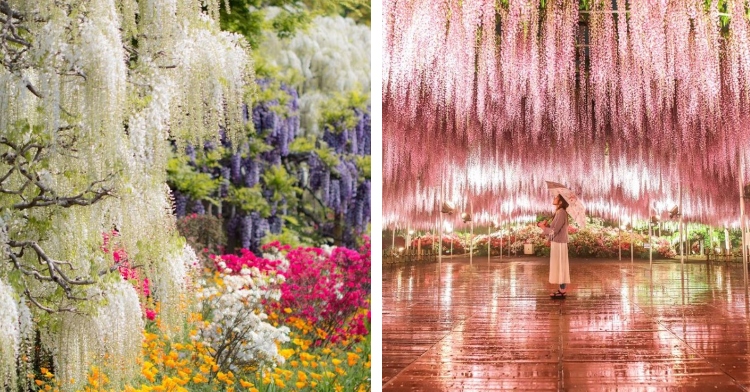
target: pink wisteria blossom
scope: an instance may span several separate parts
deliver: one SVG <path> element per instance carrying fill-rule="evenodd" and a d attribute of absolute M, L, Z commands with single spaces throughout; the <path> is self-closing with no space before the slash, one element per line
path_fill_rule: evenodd
<path fill-rule="evenodd" d="M 437 211 L 441 200 L 454 200 L 466 211 L 471 200 L 475 213 L 486 224 L 491 218 L 509 220 L 544 211 L 550 206 L 543 180 L 560 181 L 575 189 L 594 215 L 648 217 L 656 203 L 682 203 L 685 220 L 721 225 L 733 225 L 739 214 L 739 184 L 750 181 L 747 164 L 750 157 L 750 28 L 743 2 L 732 2 L 726 16 L 720 15 L 716 2 L 664 1 L 632 2 L 616 11 L 610 1 L 592 2 L 591 9 L 579 11 L 579 1 L 561 0 L 543 2 L 524 0 L 497 3 L 493 0 L 442 1 L 420 0 L 388 0 L 384 3 L 383 104 L 383 217 L 386 226 L 436 227 L 442 218 Z M 721 18 L 729 18 L 728 28 L 722 29 Z M 741 179 L 739 168 L 741 158 L 746 163 Z"/>

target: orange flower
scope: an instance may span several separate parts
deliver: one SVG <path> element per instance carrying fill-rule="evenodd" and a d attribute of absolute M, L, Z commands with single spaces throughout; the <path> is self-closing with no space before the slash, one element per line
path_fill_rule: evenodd
<path fill-rule="evenodd" d="M 249 388 L 254 387 L 254 384 L 253 384 L 242 379 L 240 379 L 240 383 L 242 387 Z"/>
<path fill-rule="evenodd" d="M 351 353 L 347 353 L 347 358 L 348 364 L 349 366 L 353 366 L 358 362 L 356 361 L 360 358 L 357 354 Z"/>

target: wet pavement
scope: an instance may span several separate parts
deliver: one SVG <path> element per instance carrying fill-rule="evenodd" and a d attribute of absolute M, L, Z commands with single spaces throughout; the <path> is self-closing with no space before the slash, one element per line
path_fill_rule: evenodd
<path fill-rule="evenodd" d="M 438 275 L 438 263 L 390 267 L 383 270 L 383 391 L 486 391 L 503 390 L 628 391 L 633 390 L 726 391 L 750 389 L 750 314 L 741 264 L 694 262 L 655 261 L 651 272 L 648 261 L 587 260 L 571 259 L 571 283 L 566 300 L 553 300 L 548 298 L 553 286 L 547 283 L 548 260 L 540 258 L 487 259 L 475 258 L 471 267 L 467 259 L 443 259 Z"/>

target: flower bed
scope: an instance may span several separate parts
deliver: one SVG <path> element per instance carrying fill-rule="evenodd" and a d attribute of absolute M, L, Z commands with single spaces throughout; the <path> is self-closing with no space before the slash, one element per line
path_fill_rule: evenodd
<path fill-rule="evenodd" d="M 449 234 L 443 234 L 442 239 L 442 248 L 443 254 L 451 254 L 451 248 L 454 254 L 464 254 L 468 248 L 468 244 L 465 244 L 458 236 L 453 233 Z M 427 249 L 431 247 L 435 252 L 439 251 L 438 246 L 440 242 L 440 236 L 436 235 L 430 235 L 428 234 L 412 240 L 411 245 L 410 246 L 416 249 L 421 242 L 421 249 Z"/>
<path fill-rule="evenodd" d="M 288 390 L 366 391 L 370 385 L 370 274 L 370 240 L 365 238 L 365 245 L 358 251 L 342 248 L 292 248 L 276 243 L 266 244 L 264 257 L 257 257 L 250 252 L 213 257 L 217 270 L 193 269 L 194 295 L 185 297 L 183 303 L 188 314 L 183 325 L 175 329 L 163 324 L 158 312 L 159 304 L 155 305 L 154 320 L 147 323 L 143 336 L 140 376 L 123 382 L 114 381 L 105 369 L 108 359 L 91 367 L 84 385 L 74 380 L 57 380 L 49 368 L 42 368 L 34 380 L 39 391 L 69 390 L 72 383 L 79 386 L 75 390 L 92 391 L 251 391 Z M 123 278 L 133 280 L 132 271 L 123 269 Z M 127 255 L 116 249 L 121 266 Z"/>
<path fill-rule="evenodd" d="M 568 247 L 571 256 L 589 258 L 608 258 L 617 257 L 621 249 L 623 256 L 630 257 L 630 245 L 632 241 L 634 255 L 638 258 L 648 258 L 648 250 L 644 245 L 648 240 L 648 236 L 624 231 L 620 232 L 615 228 L 605 227 L 590 223 L 585 229 L 581 230 L 572 225 L 568 227 L 569 240 Z M 500 232 L 475 236 L 473 248 L 476 255 L 487 256 L 489 240 L 491 255 L 508 254 L 519 254 L 523 252 L 525 244 L 533 244 L 535 256 L 549 256 L 550 241 L 540 228 L 533 224 L 529 224 L 512 229 L 501 237 Z M 669 239 L 661 237 L 654 237 L 653 257 L 660 258 L 670 258 L 675 256 L 675 252 L 670 246 Z M 416 246 L 418 241 L 422 241 L 422 247 L 433 245 L 433 236 L 424 236 L 412 242 L 412 246 Z M 459 246 L 454 243 L 454 249 L 469 249 L 466 241 Z M 444 243 L 449 247 L 453 236 L 448 239 L 444 238 Z M 438 239 L 434 239 L 435 245 Z"/>

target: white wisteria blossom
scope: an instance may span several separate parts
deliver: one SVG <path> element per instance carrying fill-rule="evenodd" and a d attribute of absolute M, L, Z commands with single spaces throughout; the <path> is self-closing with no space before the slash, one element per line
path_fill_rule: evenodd
<path fill-rule="evenodd" d="M 13 291 L 10 286 L 0 281 L 0 332 L 0 366 L 0 377 L 7 380 L 10 385 L 14 385 L 16 381 L 16 367 L 15 363 L 19 349 L 20 338 L 19 317 L 18 305 L 13 296 Z"/>
<path fill-rule="evenodd" d="M 186 250 L 176 228 L 166 177 L 166 165 L 172 146 L 218 140 L 220 128 L 237 143 L 244 128 L 242 104 L 249 102 L 254 69 L 249 49 L 241 36 L 221 31 L 218 22 L 219 0 L 0 0 L 0 18 L 4 25 L 0 38 L 0 277 L 0 325 L 15 325 L 0 336 L 0 389 L 10 388 L 33 355 L 25 355 L 19 325 L 34 319 L 32 329 L 41 331 L 43 348 L 51 352 L 59 375 L 77 382 L 64 385 L 69 390 L 77 389 L 91 365 L 101 366 L 115 382 L 126 379 L 136 367 L 136 355 L 143 326 L 142 305 L 129 283 L 121 281 L 111 252 L 103 251 L 103 234 L 117 232 L 119 245 L 127 251 L 129 262 L 153 282 L 152 297 L 163 304 L 162 322 L 167 326 L 180 325 L 180 309 L 176 304 L 186 288 L 187 271 L 195 256 Z M 115 361 L 103 361 L 102 348 L 119 358 Z"/>
<path fill-rule="evenodd" d="M 61 318 L 61 334 L 43 334 L 45 345 L 54 349 L 56 377 L 61 380 L 73 380 L 87 373 L 91 363 L 96 363 L 97 358 L 114 358 L 107 366 L 116 384 L 131 379 L 139 373 L 138 366 L 132 366 L 140 356 L 141 345 L 143 337 L 142 332 L 144 325 L 138 296 L 132 284 L 117 276 L 114 283 L 107 284 L 101 288 L 91 288 L 92 291 L 98 291 L 103 301 L 103 305 L 97 308 L 95 315 L 68 313 Z"/>
<path fill-rule="evenodd" d="M 368 26 L 356 24 L 352 19 L 336 16 L 315 17 L 309 28 L 296 34 L 291 38 L 281 38 L 270 32 L 266 34 L 259 51 L 266 61 L 288 72 L 296 72 L 304 79 L 297 87 L 299 95 L 301 126 L 307 132 L 317 133 L 321 106 L 334 93 L 345 93 L 357 90 L 364 92 L 370 92 L 370 62 L 371 32 Z M 273 18 L 276 14 L 269 12 L 268 17 Z"/>

